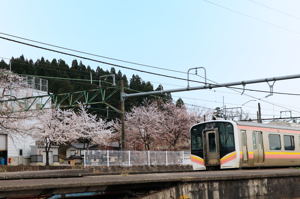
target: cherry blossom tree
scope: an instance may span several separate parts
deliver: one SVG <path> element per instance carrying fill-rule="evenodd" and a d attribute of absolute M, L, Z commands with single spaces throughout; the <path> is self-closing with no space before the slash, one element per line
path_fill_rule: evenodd
<path fill-rule="evenodd" d="M 24 104 L 20 103 L 15 103 L 14 101 L 6 102 L 0 102 L 0 130 L 4 131 L 7 133 L 13 132 L 24 133 L 24 127 L 28 130 L 29 126 L 23 125 L 26 123 L 25 120 L 35 115 L 35 113 L 29 112 L 19 112 L 19 108 L 20 110 Z M 5 69 L 0 69 L 0 100 L 13 100 L 17 98 L 20 90 L 27 88 L 26 81 L 25 83 L 24 78 Z"/>
<path fill-rule="evenodd" d="M 76 121 L 76 125 L 72 128 L 78 136 L 78 140 L 79 142 L 84 144 L 84 149 L 88 149 L 91 144 L 107 145 L 111 136 L 111 134 L 113 130 L 113 122 L 107 122 L 101 118 L 97 118 L 96 115 L 93 115 L 87 112 L 83 105 L 79 105 L 79 111 L 75 114 L 73 114 L 72 119 L 72 120 Z"/>
<path fill-rule="evenodd" d="M 188 112 L 188 111 L 185 106 L 176 106 L 175 104 L 171 103 L 167 103 L 162 105 L 161 111 L 163 112 L 164 117 L 163 122 L 164 120 L 164 125 L 161 126 L 161 129 L 160 138 L 163 144 L 166 148 L 167 149 L 172 149 L 173 150 L 181 148 L 188 148 L 189 146 L 189 130 L 192 125 L 196 123 L 199 119 L 196 114 L 192 112 Z"/>
<path fill-rule="evenodd" d="M 200 121 L 201 118 L 197 114 L 190 112 L 183 106 L 179 107 L 170 102 L 166 103 L 160 101 L 156 101 L 151 103 L 145 103 L 145 106 L 134 107 L 131 112 L 127 113 L 125 117 L 125 130 L 127 146 L 128 149 L 141 150 L 165 150 L 169 149 L 176 150 L 180 148 L 189 148 L 189 128 L 194 124 Z M 113 141 L 119 140 L 121 134 L 115 134 L 113 137 Z M 115 127 L 118 132 L 120 132 L 120 126 L 118 122 L 115 122 Z"/>
<path fill-rule="evenodd" d="M 42 142 L 45 149 L 46 157 L 46 165 L 49 165 L 49 153 L 52 146 L 58 146 L 73 143 L 79 141 L 84 144 L 86 149 L 88 149 L 90 144 L 100 144 L 107 145 L 109 139 L 111 134 L 112 130 L 113 123 L 104 121 L 100 118 L 96 118 L 96 116 L 91 114 L 87 113 L 83 106 L 80 106 L 79 111 L 75 112 L 71 110 L 59 110 L 61 109 L 44 110 L 42 115 L 39 118 L 37 125 L 37 127 L 33 133 L 33 137 Z"/>
<path fill-rule="evenodd" d="M 156 103 L 146 103 L 144 106 L 134 107 L 131 112 L 127 113 L 125 117 L 126 127 L 125 131 L 126 131 L 127 140 L 128 144 L 128 148 L 135 149 L 141 149 L 142 146 L 146 150 L 154 149 L 156 143 L 159 138 L 160 140 L 161 127 L 163 124 L 163 116 L 162 112 L 158 110 L 158 107 Z"/>
<path fill-rule="evenodd" d="M 56 145 L 60 145 L 64 144 L 69 143 L 78 139 L 78 134 L 73 131 L 73 127 L 77 125 L 75 120 L 73 120 L 75 112 L 68 110 L 64 111 L 59 109 L 53 109 L 51 110 L 44 110 L 40 116 L 36 125 L 35 131 L 31 132 L 33 137 L 41 142 L 45 149 L 46 159 L 46 165 L 49 166 L 49 153 L 52 146 Z"/>
<path fill-rule="evenodd" d="M 0 98 L 2 99 L 4 98 L 15 97 L 10 94 L 10 91 L 16 90 L 26 87 L 23 77 L 20 76 L 11 72 L 11 71 L 3 69 L 0 69 L 0 77 L 1 93 Z"/>

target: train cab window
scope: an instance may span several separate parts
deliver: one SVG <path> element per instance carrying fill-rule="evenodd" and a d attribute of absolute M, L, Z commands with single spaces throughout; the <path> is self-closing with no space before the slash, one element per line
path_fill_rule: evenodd
<path fill-rule="evenodd" d="M 191 145 L 192 150 L 202 150 L 203 146 L 201 145 L 203 145 L 202 140 L 202 135 L 200 134 L 195 134 L 193 135 L 192 136 L 192 140 L 191 138 L 192 143 L 192 147 Z"/>
<path fill-rule="evenodd" d="M 194 152 L 195 151 L 203 150 L 203 148 L 202 133 L 204 126 L 199 125 L 201 126 L 194 126 L 191 130 L 191 148 Z"/>
<path fill-rule="evenodd" d="M 231 152 L 235 151 L 235 145 L 234 130 L 233 126 L 231 123 L 223 122 L 219 122 L 217 123 L 216 124 L 216 128 L 217 126 L 219 132 L 220 146 L 220 157 L 223 157 Z"/>
<path fill-rule="evenodd" d="M 281 144 L 280 135 L 274 134 L 269 134 L 269 149 L 272 150 L 281 150 Z"/>
<path fill-rule="evenodd" d="M 226 148 L 228 149 L 235 148 L 234 139 L 234 133 L 233 126 L 229 123 L 223 123 L 225 124 L 220 124 L 219 129 L 220 137 L 220 141 L 222 148 Z"/>
<path fill-rule="evenodd" d="M 295 149 L 294 136 L 286 135 L 284 135 L 284 146 L 285 150 L 293 150 Z"/>

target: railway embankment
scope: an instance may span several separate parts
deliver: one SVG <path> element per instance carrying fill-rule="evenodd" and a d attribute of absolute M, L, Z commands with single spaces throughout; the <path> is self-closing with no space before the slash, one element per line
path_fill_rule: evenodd
<path fill-rule="evenodd" d="M 241 170 L 206 171 L 192 172 L 155 173 L 141 174 L 115 175 L 101 175 L 60 178 L 44 178 L 36 179 L 0 180 L 0 198 L 11 198 L 9 197 L 20 198 L 28 197 L 35 198 L 46 198 L 54 195 L 59 198 L 68 197 L 74 194 L 89 193 L 90 195 L 105 196 L 104 198 L 128 198 L 163 199 L 167 198 L 194 199 L 200 198 L 207 199 L 211 198 L 215 199 L 224 198 L 246 198 L 250 199 L 263 198 L 271 199 L 276 198 L 300 198 L 300 170 L 294 168 L 286 169 L 263 169 Z"/>

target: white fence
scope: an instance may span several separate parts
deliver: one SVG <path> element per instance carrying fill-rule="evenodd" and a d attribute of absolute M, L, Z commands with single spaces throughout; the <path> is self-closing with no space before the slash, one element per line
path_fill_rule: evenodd
<path fill-rule="evenodd" d="M 149 165 L 147 166 L 154 165 L 152 166 L 159 165 L 186 165 L 190 164 L 190 151 L 120 151 L 98 150 L 88 150 L 84 152 L 84 166 L 136 166 Z"/>

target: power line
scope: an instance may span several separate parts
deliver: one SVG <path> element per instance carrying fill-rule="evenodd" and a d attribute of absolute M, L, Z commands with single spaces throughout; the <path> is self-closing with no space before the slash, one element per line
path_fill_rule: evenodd
<path fill-rule="evenodd" d="M 212 111 L 215 109 L 207 107 L 193 104 L 183 102 L 185 103 L 183 104 L 191 107 L 196 107 L 205 109 L 212 110 Z"/>
<path fill-rule="evenodd" d="M 37 75 L 23 74 L 19 74 L 22 75 L 31 76 L 43 78 L 50 79 L 57 79 L 75 81 L 85 81 L 89 82 L 91 81 L 90 79 L 85 79 L 79 78 L 81 79 L 75 78 L 66 78 L 62 77 L 44 76 Z M 266 93 L 270 93 L 270 91 L 254 89 L 244 88 L 232 87 L 228 87 L 226 88 L 233 89 L 242 90 L 256 92 Z M 285 95 L 300 96 L 300 93 L 295 93 L 281 92 L 277 92 L 273 91 L 272 93 L 281 95 Z M 46 70 L 56 71 L 53 69 L 51 69 L 40 66 L 36 66 L 39 67 L 40 67 Z M 90 73 L 86 71 L 74 70 L 76 71 L 84 73 L 89 75 Z M 165 83 L 163 84 L 170 85 L 181 87 L 182 86 L 178 85 Z M 31 64 L 25 63 L 18 62 L 20 63 L 18 64 L 29 65 Z M 216 84 L 218 83 L 209 79 L 206 79 Z M 73 72 L 63 69 L 61 70 L 64 70 L 66 72 Z M 91 80 L 96 82 L 97 82 L 100 80 L 93 80 Z M 162 84 L 159 82 L 153 82 L 155 83 Z M 229 94 L 233 94 L 235 93 L 231 93 Z M 0 58 L 4 58 L 2 57 L 0 57 Z M 72 70 L 71 67 L 70 70 Z M 58 68 L 60 67 L 55 67 Z M 6 59 L 8 59 L 7 57 Z"/>
<path fill-rule="evenodd" d="M 61 79 L 76 80 L 74 81 L 78 80 L 82 81 L 83 80 L 86 81 L 83 79 L 66 78 L 57 77 L 41 76 L 34 75 L 30 75 L 30 76 L 39 77 L 49 78 L 56 79 Z M 205 109 L 214 110 L 214 109 L 208 107 L 196 105 L 195 104 L 191 104 L 185 103 L 185 104 L 196 107 L 205 108 Z M 139 93 L 142 92 L 128 87 L 124 87 L 128 90 L 130 91 L 139 92 Z M 187 99 L 192 99 L 199 100 L 204 101 L 202 100 L 204 99 L 194 98 L 182 97 L 180 98 Z M 209 100 L 204 100 L 205 101 L 213 102 L 217 103 L 221 103 L 222 102 L 218 102 Z M 104 82 L 109 84 L 113 84 L 111 82 L 103 81 Z M 115 88 L 121 88 L 119 87 L 115 86 Z M 156 97 L 158 96 L 152 95 L 150 95 Z M 88 81 L 90 80 L 85 80 Z M 236 105 L 235 103 L 234 105 Z"/>
<path fill-rule="evenodd" d="M 86 74 L 86 76 L 90 76 L 90 72 L 86 71 L 82 71 L 77 69 L 71 68 L 68 65 L 68 69 L 63 68 L 56 66 L 51 65 L 51 68 L 49 68 L 45 67 L 48 65 L 44 64 L 40 65 L 34 65 L 34 67 L 42 68 L 43 70 L 56 71 L 58 70 L 52 69 L 52 68 L 56 68 L 60 71 L 64 71 L 65 72 L 70 74 L 68 75 L 72 75 L 72 73 L 77 72 Z M 23 65 L 30 65 L 29 63 L 25 63 L 20 61 L 16 59 L 15 58 L 12 62 L 12 64 L 17 63 Z M 175 86 L 180 87 L 182 86 L 180 85 L 167 83 L 163 83 L 163 84 L 167 85 Z M 152 81 L 150 82 L 156 83 L 162 85 L 162 84 L 161 82 Z M 91 81 L 89 80 L 85 79 L 81 79 L 83 81 Z M 28 74 L 19 74 L 22 75 L 30 75 Z M 94 73 L 95 72 L 96 73 L 97 72 L 92 69 Z M 39 76 L 42 77 L 47 77 L 45 76 Z M 92 80 L 95 81 L 100 81 L 98 80 Z M 79 82 L 81 80 L 79 79 L 78 79 Z M 108 70 L 107 72 L 109 73 Z M 6 59 L 8 59 L 7 57 Z M 35 76 L 37 76 L 36 74 Z"/>
<path fill-rule="evenodd" d="M 256 83 L 268 82 L 272 81 L 273 82 L 282 80 L 286 80 L 291 79 L 300 78 L 300 74 L 295 74 L 297 75 L 280 76 L 278 77 L 264 78 L 252 80 L 248 80 L 236 82 L 232 82 L 219 84 L 211 85 L 213 84 L 205 84 L 204 86 L 192 87 L 183 88 L 177 89 L 173 89 L 158 91 L 152 91 L 139 93 L 133 94 L 129 94 L 123 93 L 122 96 L 123 99 L 130 97 L 134 97 L 146 95 L 155 94 L 161 94 L 165 93 L 178 92 L 195 90 L 199 90 L 216 88 L 223 87 L 229 87 L 239 85 L 255 84 Z"/>
<path fill-rule="evenodd" d="M 159 76 L 175 79 L 180 80 L 187 81 L 187 79 L 173 76 L 156 73 L 138 69 L 136 69 L 129 67 L 102 61 L 86 57 L 78 55 L 65 52 L 52 49 L 39 46 L 31 44 L 24 42 L 19 41 L 12 39 L 0 36 L 0 40 L 1 39 L 28 46 L 44 50 L 57 53 L 63 54 L 69 56 L 77 57 L 78 58 L 87 60 L 91 61 L 108 65 L 116 67 L 118 67 L 130 70 L 146 73 Z M 292 109 L 284 107 L 285 106 L 277 105 L 276 104 L 248 95 L 245 96 L 249 96 L 252 98 L 263 101 L 263 102 L 271 104 L 288 110 L 292 110 Z M 200 83 L 205 83 L 203 82 L 193 80 L 190 80 L 188 81 Z M 214 3 L 207 0 L 203 0 L 203 1 L 212 3 Z M 298 112 L 300 113 L 299 111 L 297 111 L 293 110 L 293 111 Z M 207 79 L 210 81 L 212 80 Z"/>
<path fill-rule="evenodd" d="M 299 20 L 300 20 L 300 17 L 294 15 L 289 13 L 276 8 L 270 6 L 259 1 L 253 0 L 247 0 L 249 1 L 260 6 L 265 8 L 276 12 L 288 17 L 293 18 Z"/>
<path fill-rule="evenodd" d="M 45 76 L 35 75 L 21 74 L 19 75 L 24 75 L 29 76 L 42 78 L 49 79 L 59 79 L 63 80 L 78 81 L 84 81 L 89 82 L 92 80 L 88 79 L 83 79 L 71 78 L 57 77 Z M 257 92 L 270 93 L 270 91 L 266 91 L 253 89 L 246 89 L 235 87 L 227 87 L 227 88 L 243 90 Z M 186 97 L 182 97 L 180 98 L 186 99 L 190 99 L 204 101 L 218 103 L 223 103 L 221 102 L 216 101 L 212 100 L 209 100 L 197 98 Z M 300 94 L 294 93 L 290 93 L 276 92 L 272 92 L 275 94 L 293 95 L 299 96 Z M 137 92 L 142 92 L 140 91 L 126 87 L 126 89 Z M 103 80 L 101 81 L 107 83 L 112 84 L 111 82 L 103 81 Z M 229 104 L 234 105 L 238 105 L 240 104 L 226 103 Z M 93 80 L 91 81 L 97 82 L 100 80 Z M 179 97 L 181 96 L 172 95 L 175 97 Z M 249 106 L 247 107 L 252 108 L 254 107 L 249 107 Z"/>
<path fill-rule="evenodd" d="M 82 56 L 66 52 L 52 49 L 27 43 L 25 42 L 19 41 L 12 39 L 0 36 L 0 39 L 6 40 L 12 42 L 28 46 L 44 50 L 57 53 L 75 57 L 82 59 L 99 63 L 111 66 L 135 71 L 149 74 L 163 77 L 180 80 L 187 81 L 187 79 L 173 76 L 163 74 L 159 73 L 152 72 L 139 69 L 132 68 L 130 67 L 103 61 L 97 60 L 95 59 Z M 196 80 L 191 80 L 189 81 L 200 83 L 204 83 L 206 82 L 194 81 Z"/>
<path fill-rule="evenodd" d="M 160 67 L 153 66 L 151 65 L 128 61 L 109 57 L 95 54 L 73 49 L 60 46 L 34 40 L 14 35 L 1 32 L 0 33 L 0 34 L 20 39 L 45 45 L 70 51 L 93 56 L 107 59 L 136 65 L 148 67 L 157 69 L 186 74 L 186 72 L 168 69 Z M 23 43 L 25 42 L 14 41 L 10 39 L 1 37 L 3 39 L 19 43 L 24 45 L 28 45 L 34 47 L 46 50 L 63 54 L 76 57 L 79 58 L 97 62 L 117 67 L 119 67 L 131 70 L 148 73 L 150 74 L 162 76 L 171 78 L 175 78 L 173 77 L 159 74 L 132 68 L 106 62 L 98 61 L 100 60 L 95 60 L 76 55 L 73 55 L 69 53 L 61 52 L 52 49 L 48 49 L 30 44 Z M 254 17 L 232 9 L 207 0 L 202 0 L 206 2 L 222 8 L 241 15 L 252 18 L 257 20 L 277 27 L 284 30 L 289 31 L 289 30 L 284 27 L 272 23 L 265 20 L 261 20 L 260 18 Z M 261 100 L 263 101 L 271 104 L 277 106 L 276 104 L 268 102 L 265 100 Z M 186 79 L 182 78 L 174 77 L 178 79 L 186 81 Z M 282 106 L 278 106 L 286 109 L 290 109 Z M 191 81 L 197 82 L 198 81 L 190 80 Z M 249 97 L 253 98 L 252 96 L 248 95 Z M 253 2 L 255 1 L 253 0 L 249 0 Z M 7 59 L 9 58 L 5 58 L 3 59 Z M 298 32 L 295 33 L 299 34 Z"/>
<path fill-rule="evenodd" d="M 292 108 L 288 108 L 282 105 L 273 103 L 274 102 L 270 102 L 264 99 L 263 99 L 247 94 L 248 93 L 244 93 L 243 95 L 253 99 L 255 99 L 259 101 L 266 102 L 264 103 L 270 104 L 274 106 L 275 106 L 286 109 L 287 110 L 294 110 L 292 111 L 300 113 L 299 111 L 291 109 Z M 243 93 L 237 90 L 241 90 L 241 88 L 231 87 L 225 87 L 232 90 L 233 90 L 233 91 L 238 93 L 240 94 Z M 217 84 L 219 83 L 208 78 L 207 79 L 207 80 L 215 84 Z M 268 93 L 270 93 L 269 91 Z"/>
<path fill-rule="evenodd" d="M 0 32 L 1 35 L 3 35 L 19 39 L 44 45 L 57 48 L 60 49 L 78 53 L 92 56 L 106 59 L 116 61 L 125 63 L 140 66 L 162 70 L 184 74 L 186 74 L 186 72 L 176 70 L 160 67 L 147 64 L 137 63 L 139 62 L 128 61 L 121 59 L 114 58 L 106 56 L 96 54 L 74 49 L 56 45 L 39 41 L 22 37 L 6 33 Z"/>
<path fill-rule="evenodd" d="M 262 23 L 263 23 L 276 27 L 278 29 L 284 30 L 284 31 L 288 32 L 293 33 L 299 36 L 300 34 L 300 32 L 295 31 L 287 28 L 285 27 L 271 22 L 248 14 L 246 14 L 237 10 L 225 6 L 209 0 L 201 0 L 204 2 L 213 5 L 213 6 L 221 8 L 236 14 L 249 18 L 253 19 Z"/>
<path fill-rule="evenodd" d="M 250 89 L 234 87 L 227 87 L 230 88 L 242 90 L 256 92 L 266 93 L 270 93 L 270 91 L 261 90 L 255 89 Z M 300 93 L 294 93 L 282 92 L 278 92 L 274 91 L 271 93 L 275 94 L 284 95 L 299 96 L 300 96 Z"/>
<path fill-rule="evenodd" d="M 84 81 L 89 82 L 92 80 L 88 79 L 83 79 L 71 78 L 55 77 L 47 76 L 33 75 L 21 74 L 19 75 L 24 75 L 34 77 L 36 77 L 48 79 L 58 79 L 62 80 L 79 81 Z M 175 97 L 179 97 L 184 99 L 188 99 L 204 101 L 218 103 L 222 103 L 222 102 L 211 100 L 202 99 L 198 98 L 184 97 L 173 95 Z M 244 90 L 255 92 L 270 93 L 270 91 L 259 90 L 255 89 L 246 89 L 235 87 L 227 87 L 230 88 Z M 273 92 L 274 94 L 289 95 L 300 96 L 300 94 L 298 93 L 291 93 L 277 92 Z M 137 92 L 141 92 L 142 91 L 135 90 L 128 87 L 126 87 L 126 89 Z M 102 82 L 112 84 L 111 82 L 103 81 L 102 79 Z M 235 105 L 239 105 L 240 104 L 228 103 L 227 104 Z M 100 80 L 93 80 L 91 81 L 97 82 Z M 247 107 L 252 108 L 254 107 L 249 107 L 249 106 Z"/>
<path fill-rule="evenodd" d="M 254 99 L 261 100 L 260 98 L 254 97 L 250 95 L 246 94 L 243 95 L 250 97 Z M 74 70 L 79 72 L 81 73 L 83 73 L 90 74 L 87 72 L 74 69 L 69 68 L 71 69 L 69 70 Z M 277 106 L 277 105 L 277 104 L 269 102 L 265 100 L 263 101 L 266 103 L 268 103 L 274 106 Z M 238 88 L 228 88 L 231 89 L 236 92 L 240 93 L 242 93 L 233 89 L 240 89 Z M 73 71 L 68 71 L 64 69 L 62 69 L 58 67 L 55 68 L 58 68 L 60 70 L 65 70 L 65 71 L 70 73 L 71 72 Z M 218 83 L 214 81 L 207 78 L 208 81 L 212 82 L 217 84 Z M 289 109 L 291 108 L 287 108 L 280 105 L 279 104 L 278 107 L 280 107 L 285 109 Z M 26 64 L 27 66 L 27 63 L 23 63 L 19 62 L 21 64 Z M 202 76 L 198 75 L 197 76 L 204 78 Z M 49 70 L 51 69 L 45 68 L 43 68 Z M 40 67 L 42 66 L 37 66 Z"/>
<path fill-rule="evenodd" d="M 91 81 L 90 79 L 67 78 L 61 77 L 45 76 L 37 75 L 23 74 L 19 74 L 22 75 L 31 76 L 36 77 L 48 79 L 59 79 L 63 80 L 78 81 L 85 81 L 89 82 Z M 256 92 L 266 93 L 270 93 L 270 91 L 256 89 L 242 88 L 230 86 L 229 86 L 225 88 L 227 88 L 240 90 Z M 300 93 L 295 93 L 283 92 L 279 92 L 273 91 L 272 93 L 274 94 L 285 95 L 300 96 Z M 91 80 L 96 82 L 97 82 L 100 80 L 93 80 Z M 215 83 L 211 85 L 215 85 L 218 83 L 214 82 Z M 46 69 L 48 70 L 47 67 Z M 169 85 L 171 84 L 166 84 Z M 178 86 L 180 85 L 175 85 Z M 26 64 L 25 62 L 24 64 Z M 209 81 L 211 81 L 210 79 Z M 157 81 L 156 83 L 158 83 Z"/>

